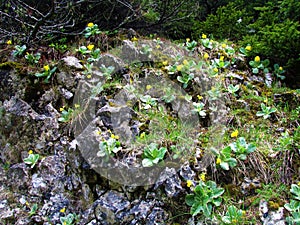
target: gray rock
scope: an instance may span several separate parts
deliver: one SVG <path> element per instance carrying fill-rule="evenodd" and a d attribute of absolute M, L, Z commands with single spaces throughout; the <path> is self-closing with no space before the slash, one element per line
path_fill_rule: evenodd
<path fill-rule="evenodd" d="M 62 58 L 61 62 L 64 63 L 62 64 L 72 69 L 79 69 L 77 70 L 83 69 L 83 67 L 80 62 L 79 59 L 75 58 L 77 57 L 72 56 L 69 56 Z"/>

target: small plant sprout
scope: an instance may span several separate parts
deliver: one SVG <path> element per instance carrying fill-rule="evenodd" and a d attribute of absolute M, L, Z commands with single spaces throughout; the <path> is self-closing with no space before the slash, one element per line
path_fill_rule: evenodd
<path fill-rule="evenodd" d="M 206 115 L 206 110 L 204 110 L 204 108 L 205 104 L 201 102 L 199 103 L 193 102 L 194 109 L 192 110 L 197 113 L 198 113 L 200 117 L 205 117 Z"/>
<path fill-rule="evenodd" d="M 226 212 L 225 216 L 222 217 L 222 221 L 226 224 L 236 225 L 241 224 L 243 224 L 243 217 L 244 211 L 240 209 L 237 209 L 235 206 L 231 205 L 228 208 L 227 212 Z"/>
<path fill-rule="evenodd" d="M 85 46 L 80 46 L 79 49 L 77 49 L 78 52 L 83 55 L 90 53 L 90 50 Z"/>
<path fill-rule="evenodd" d="M 101 52 L 99 48 L 93 50 L 91 50 L 90 55 L 90 56 L 87 60 L 89 63 L 99 60 L 101 56 Z"/>
<path fill-rule="evenodd" d="M 261 70 L 262 70 L 264 74 L 269 73 L 268 65 L 269 67 L 270 61 L 267 59 L 266 59 L 262 61 L 261 60 L 259 56 L 256 56 L 253 61 L 250 61 L 249 64 L 252 68 L 252 72 L 255 74 L 258 74 L 260 69 Z"/>
<path fill-rule="evenodd" d="M 143 109 L 147 109 L 145 110 L 152 108 L 150 107 L 155 106 L 157 105 L 157 101 L 156 103 L 157 99 L 155 98 L 153 98 L 149 95 L 143 95 L 145 96 L 141 96 L 140 99 L 141 100 Z"/>
<path fill-rule="evenodd" d="M 37 64 L 39 61 L 41 57 L 41 54 L 39 53 L 34 54 L 26 52 L 25 59 L 31 64 Z"/>
<path fill-rule="evenodd" d="M 151 143 L 151 144 L 147 146 L 144 150 L 143 154 L 143 158 L 142 163 L 143 167 L 150 167 L 154 165 L 159 163 L 159 161 L 163 160 L 164 157 L 166 152 L 167 152 L 167 148 L 163 147 L 160 147 L 158 150 L 158 145 L 155 143 Z"/>
<path fill-rule="evenodd" d="M 213 181 L 209 181 L 205 182 L 201 181 L 200 182 L 194 189 L 194 193 L 186 195 L 185 200 L 186 204 L 191 207 L 190 212 L 190 213 L 193 217 L 202 212 L 205 217 L 210 218 L 211 218 L 212 212 L 214 206 L 220 206 L 222 201 L 221 195 L 225 192 L 223 188 L 218 188 L 215 182 Z"/>
<path fill-rule="evenodd" d="M 290 191 L 292 194 L 292 198 L 288 204 L 287 202 L 284 206 L 291 214 L 292 215 L 286 218 L 286 219 L 289 225 L 291 225 L 296 224 L 296 225 L 300 224 L 300 186 L 296 184 L 292 184 L 291 187 Z"/>
<path fill-rule="evenodd" d="M 84 34 L 85 38 L 89 38 L 88 37 L 96 35 L 101 33 L 101 32 L 98 27 L 98 25 L 90 22 L 90 24 L 89 22 L 86 28 L 85 27 Z"/>
<path fill-rule="evenodd" d="M 271 115 L 273 113 L 277 111 L 277 109 L 275 108 L 269 107 L 267 106 L 263 103 L 261 103 L 261 111 L 258 111 L 256 114 L 256 116 L 260 116 L 259 117 L 263 116 L 264 119 L 268 119 Z"/>
<path fill-rule="evenodd" d="M 17 45 L 13 48 L 15 48 L 12 53 L 13 57 L 22 56 L 27 47 L 25 46 L 27 45 L 21 45 L 23 46 Z"/>
<path fill-rule="evenodd" d="M 57 67 L 55 67 L 51 69 L 49 65 L 45 65 L 43 68 L 44 71 L 41 73 L 36 73 L 35 76 L 38 77 L 45 77 L 44 82 L 45 83 L 49 83 L 49 80 L 54 72 L 56 71 Z"/>
<path fill-rule="evenodd" d="M 254 144 L 250 143 L 251 144 L 246 143 L 246 141 L 244 137 L 239 137 L 236 142 L 232 143 L 229 145 L 235 154 L 237 158 L 242 160 L 246 160 L 248 154 L 249 154 L 255 151 L 256 148 Z"/>
<path fill-rule="evenodd" d="M 40 157 L 40 155 L 38 154 L 33 154 L 32 150 L 31 150 L 27 153 L 29 154 L 28 157 L 23 159 L 24 163 L 25 163 L 32 166 L 30 167 L 33 168 L 35 166 L 38 161 Z"/>
<path fill-rule="evenodd" d="M 231 85 L 228 85 L 227 89 L 229 93 L 234 94 L 232 95 L 236 96 L 236 92 L 240 89 L 240 85 L 236 85 L 234 86 L 233 84 L 229 84 Z"/>
<path fill-rule="evenodd" d="M 113 78 L 111 76 L 111 75 L 114 71 L 115 67 L 114 66 L 110 66 L 106 67 L 105 65 L 101 65 L 100 69 L 103 74 L 103 76 L 107 78 L 108 80 Z"/>

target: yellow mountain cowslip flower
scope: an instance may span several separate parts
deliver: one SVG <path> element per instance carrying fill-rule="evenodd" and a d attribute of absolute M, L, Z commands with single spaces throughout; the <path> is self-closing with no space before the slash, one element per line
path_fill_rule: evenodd
<path fill-rule="evenodd" d="M 49 65 L 46 65 L 43 67 L 45 71 L 49 71 L 50 69 Z"/>
<path fill-rule="evenodd" d="M 207 35 L 203 34 L 202 35 L 202 39 L 206 39 L 207 37 Z"/>
<path fill-rule="evenodd" d="M 168 60 L 164 61 L 161 63 L 165 66 L 169 65 L 168 64 L 168 61 L 166 61 Z"/>
<path fill-rule="evenodd" d="M 206 180 L 206 173 L 201 173 L 200 176 L 201 179 L 204 183 Z"/>
<path fill-rule="evenodd" d="M 191 180 L 187 180 L 186 185 L 188 186 L 186 187 L 191 187 L 193 185 L 193 181 Z"/>
<path fill-rule="evenodd" d="M 76 108 L 79 108 L 81 106 L 78 104 L 74 104 L 75 109 Z"/>
<path fill-rule="evenodd" d="M 33 154 L 33 150 L 29 150 L 28 152 L 29 156 L 31 154 Z"/>
<path fill-rule="evenodd" d="M 146 90 L 149 90 L 153 87 L 151 85 L 146 85 Z"/>
<path fill-rule="evenodd" d="M 190 42 L 190 38 L 186 38 L 186 42 Z"/>
<path fill-rule="evenodd" d="M 236 138 L 237 137 L 239 133 L 238 130 L 234 130 L 231 134 L 232 139 L 233 138 Z"/>
<path fill-rule="evenodd" d="M 256 56 L 254 60 L 256 62 L 260 62 L 260 57 L 258 56 Z"/>
<path fill-rule="evenodd" d="M 93 50 L 94 46 L 93 44 L 90 44 L 87 46 L 88 50 L 91 50 L 89 51 Z"/>
<path fill-rule="evenodd" d="M 226 48 L 227 45 L 224 43 L 222 44 L 222 48 Z"/>
<path fill-rule="evenodd" d="M 252 48 L 249 44 L 248 47 L 247 45 L 245 49 L 248 51 L 251 51 L 252 49 Z"/>
<path fill-rule="evenodd" d="M 119 136 L 117 135 L 111 134 L 111 138 L 114 139 L 119 139 Z"/>
<path fill-rule="evenodd" d="M 135 36 L 130 40 L 134 41 L 138 41 L 138 37 L 137 39 Z"/>
<path fill-rule="evenodd" d="M 220 61 L 224 61 L 224 56 L 220 56 Z"/>
<path fill-rule="evenodd" d="M 188 65 L 188 61 L 186 60 L 184 60 L 183 63 L 184 65 Z"/>
<path fill-rule="evenodd" d="M 7 45 L 11 45 L 12 43 L 11 39 L 10 41 L 9 39 L 6 43 Z"/>
<path fill-rule="evenodd" d="M 213 71 L 213 72 L 218 73 L 218 68 L 214 68 Z"/>
<path fill-rule="evenodd" d="M 183 67 L 183 65 L 179 65 L 175 68 L 179 71 L 181 71 Z"/>
<path fill-rule="evenodd" d="M 89 23 L 88 23 L 87 27 L 93 27 L 95 25 L 91 22 Z"/>
<path fill-rule="evenodd" d="M 209 54 L 207 53 L 205 53 L 203 57 L 205 60 L 209 58 Z"/>
<path fill-rule="evenodd" d="M 217 158 L 216 163 L 217 165 L 221 163 L 221 159 L 219 158 Z"/>
<path fill-rule="evenodd" d="M 279 67 L 279 70 L 282 71 L 283 69 L 283 67 Z"/>
<path fill-rule="evenodd" d="M 61 213 L 65 213 L 66 209 L 65 207 L 61 209 L 60 210 Z"/>

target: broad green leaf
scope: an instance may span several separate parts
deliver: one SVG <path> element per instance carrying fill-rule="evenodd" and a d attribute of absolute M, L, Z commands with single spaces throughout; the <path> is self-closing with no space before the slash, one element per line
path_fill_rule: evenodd
<path fill-rule="evenodd" d="M 192 206 L 194 204 L 195 200 L 195 195 L 193 194 L 187 194 L 185 198 L 185 201 L 188 206 Z"/>
<path fill-rule="evenodd" d="M 143 167 L 149 167 L 153 166 L 153 163 L 151 159 L 146 158 L 142 160 L 142 163 Z"/>

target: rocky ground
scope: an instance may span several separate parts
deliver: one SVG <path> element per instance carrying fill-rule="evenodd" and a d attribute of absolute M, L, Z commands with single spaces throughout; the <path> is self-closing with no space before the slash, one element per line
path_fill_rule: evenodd
<path fill-rule="evenodd" d="M 190 208 L 185 202 L 185 196 L 194 190 L 187 185 L 189 180 L 195 184 L 206 180 L 213 180 L 225 189 L 228 196 L 246 211 L 247 224 L 285 224 L 284 220 L 287 212 L 283 207 L 287 199 L 276 198 L 277 207 L 270 207 L 270 202 L 265 201 L 251 205 L 255 198 L 262 198 L 255 190 L 267 184 L 280 180 L 287 185 L 299 181 L 299 151 L 289 150 L 285 152 L 251 153 L 245 161 L 240 160 L 238 169 L 222 170 L 216 163 L 216 157 L 208 153 L 209 142 L 214 143 L 211 147 L 222 146 L 228 142 L 228 132 L 234 127 L 238 127 L 246 132 L 248 128 L 261 125 L 255 124 L 255 113 L 266 96 L 275 104 L 279 105 L 284 101 L 288 102 L 290 107 L 289 111 L 299 108 L 300 93 L 296 90 L 268 88 L 275 80 L 271 76 L 254 75 L 249 72 L 246 59 L 242 56 L 231 55 L 219 46 L 209 53 L 210 59 L 223 53 L 231 64 L 226 68 L 220 67 L 218 72 L 211 72 L 208 64 L 198 64 L 207 50 L 202 46 L 192 50 L 174 46 L 171 42 L 154 41 L 123 41 L 121 48 L 115 48 L 91 62 L 92 68 L 88 68 L 83 56 L 65 55 L 55 62 L 57 68 L 49 83 L 28 74 L 29 69 L 19 69 L 24 64 L 8 56 L 1 66 L 0 75 L 1 88 L 0 107 L 1 127 L 0 150 L 0 224 L 172 224 L 219 224 L 217 216 L 212 220 L 190 215 Z M 267 119 L 266 125 L 270 126 L 267 132 L 276 133 L 277 137 L 287 131 L 295 133 L 299 118 L 282 122 L 287 113 L 278 112 Z M 143 149 L 154 141 L 159 145 L 168 147 L 164 157 L 165 163 L 159 166 L 154 163 L 152 169 L 145 169 Z M 176 75 L 185 73 L 179 65 L 188 67 L 195 76 L 185 83 L 179 80 Z M 184 131 L 177 120 L 192 121 L 195 126 L 182 133 L 171 133 L 175 130 Z M 208 92 L 217 88 L 224 94 L 214 99 L 209 98 Z M 272 163 L 284 156 L 288 162 L 285 168 Z M 230 84 L 239 85 L 240 89 L 231 93 L 225 90 Z M 195 114 L 193 104 L 202 102 L 206 105 Z M 214 134 L 209 128 L 218 128 L 219 123 L 224 125 L 224 129 Z M 31 155 L 39 158 L 33 163 L 25 162 Z M 222 206 L 220 210 L 215 210 L 215 215 L 221 215 L 227 208 Z M 224 143 L 218 145 L 213 142 L 221 136 Z M 182 146 L 180 152 L 171 150 L 172 146 Z M 250 140 L 257 140 L 264 141 L 263 137 L 254 137 Z M 299 148 L 294 141 L 293 149 Z M 139 93 L 129 91 L 133 88 Z M 251 95 L 252 99 L 242 97 Z M 183 143 L 178 137 L 185 138 Z M 256 145 L 258 150 L 265 150 Z"/>

